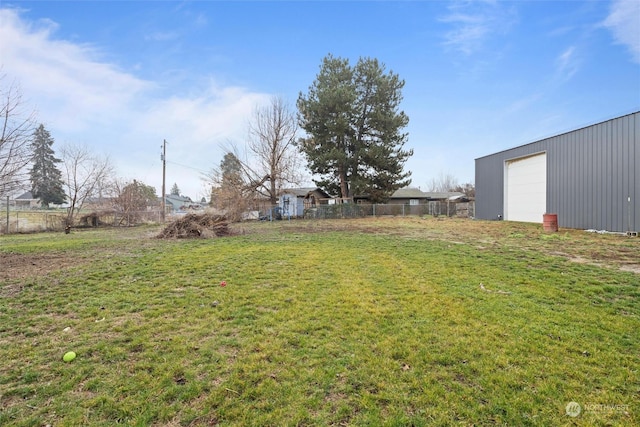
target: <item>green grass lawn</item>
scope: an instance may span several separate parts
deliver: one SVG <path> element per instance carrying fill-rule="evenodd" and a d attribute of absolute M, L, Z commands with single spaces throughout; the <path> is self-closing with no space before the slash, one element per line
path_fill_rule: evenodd
<path fill-rule="evenodd" d="M 119 229 L 0 237 L 0 269 L 4 259 L 51 257 L 61 262 L 47 271 L 25 272 L 0 280 L 0 426 L 111 426 L 115 424 L 142 426 L 273 426 L 302 425 L 475 426 L 636 425 L 640 424 L 640 274 L 622 271 L 606 262 L 577 262 L 562 254 L 575 242 L 588 250 L 614 242 L 627 259 L 640 260 L 640 240 L 572 232 L 547 235 L 538 230 L 539 225 L 471 222 L 481 228 L 453 237 L 441 227 L 449 221 L 399 219 L 245 225 L 242 235 L 209 240 L 159 240 L 152 237 L 159 229 Z M 583 410 L 577 417 L 567 416 L 565 406 L 574 400 Z M 78 358 L 67 364 L 61 359 L 66 351 L 75 351 Z"/>

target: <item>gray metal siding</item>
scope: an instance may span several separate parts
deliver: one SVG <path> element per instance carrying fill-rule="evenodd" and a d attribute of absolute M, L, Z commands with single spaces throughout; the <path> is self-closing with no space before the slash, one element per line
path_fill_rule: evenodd
<path fill-rule="evenodd" d="M 499 157 L 492 156 L 483 158 L 480 166 L 479 159 L 476 159 L 475 175 L 476 189 L 476 217 L 483 219 L 496 219 L 503 216 L 504 194 L 503 186 L 504 180 L 504 167 L 503 162 Z"/>
<path fill-rule="evenodd" d="M 640 231 L 640 131 L 640 111 L 631 114 L 480 158 L 476 159 L 476 217 L 480 219 L 495 219 L 504 212 L 504 166 L 506 161 L 544 151 L 547 153 L 547 213 L 558 213 L 558 222 L 561 227 L 618 231 Z M 627 196 L 631 196 L 631 205 L 627 203 Z"/>

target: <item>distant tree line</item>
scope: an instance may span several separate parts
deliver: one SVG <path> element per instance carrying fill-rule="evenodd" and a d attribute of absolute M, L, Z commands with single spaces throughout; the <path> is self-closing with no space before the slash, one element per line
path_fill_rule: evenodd
<path fill-rule="evenodd" d="M 210 188 L 211 205 L 238 216 L 262 200 L 274 205 L 281 190 L 301 183 L 308 171 L 317 186 L 348 203 L 355 196 L 366 197 L 374 203 L 385 202 L 394 191 L 411 183 L 411 172 L 403 170 L 407 160 L 413 155 L 413 151 L 405 148 L 409 136 L 405 129 L 410 119 L 401 108 L 404 80 L 375 58 L 360 58 L 353 66 L 348 59 L 327 55 L 322 61 L 318 73 L 306 92 L 299 92 L 295 112 L 281 97 L 273 97 L 268 105 L 255 108 L 247 127 L 247 138 L 244 144 L 228 143 L 223 158 L 204 178 Z M 53 138 L 43 124 L 36 125 L 33 113 L 25 114 L 20 92 L 15 84 L 7 86 L 2 84 L 0 88 L 0 107 L 2 131 L 0 135 L 0 196 L 14 192 L 28 182 L 34 196 L 40 200 L 43 208 L 68 202 L 68 223 L 89 199 L 109 196 L 119 210 L 130 212 L 155 198 L 155 189 L 135 180 L 125 181 L 116 178 L 110 158 L 90 152 L 86 147 L 68 144 L 56 154 Z M 471 184 L 460 185 L 448 176 L 441 176 L 441 182 L 432 182 L 433 189 L 459 190 L 468 194 L 474 191 Z M 171 195 L 180 196 L 180 189 L 175 182 L 170 191 Z"/>

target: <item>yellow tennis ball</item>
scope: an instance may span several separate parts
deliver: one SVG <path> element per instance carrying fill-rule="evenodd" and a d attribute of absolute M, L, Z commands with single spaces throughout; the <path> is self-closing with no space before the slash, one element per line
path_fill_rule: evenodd
<path fill-rule="evenodd" d="M 65 362 L 69 362 L 73 361 L 76 357 L 76 353 L 72 351 L 68 351 L 70 352 L 65 353 L 63 357 L 63 359 Z"/>

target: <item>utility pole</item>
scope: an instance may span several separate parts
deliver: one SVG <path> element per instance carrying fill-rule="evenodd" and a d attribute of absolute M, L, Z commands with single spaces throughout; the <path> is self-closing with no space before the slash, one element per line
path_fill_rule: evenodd
<path fill-rule="evenodd" d="M 163 151 L 161 157 L 162 162 L 163 166 L 162 182 L 161 209 L 161 220 L 163 224 L 165 222 L 166 200 L 166 192 L 165 188 L 166 178 L 166 144 L 167 144 L 166 140 L 163 140 L 163 147 L 162 145 Z"/>
<path fill-rule="evenodd" d="M 10 199 L 8 194 L 6 197 L 6 205 L 7 209 L 6 214 L 6 232 L 7 236 L 9 234 L 10 214 Z"/>

